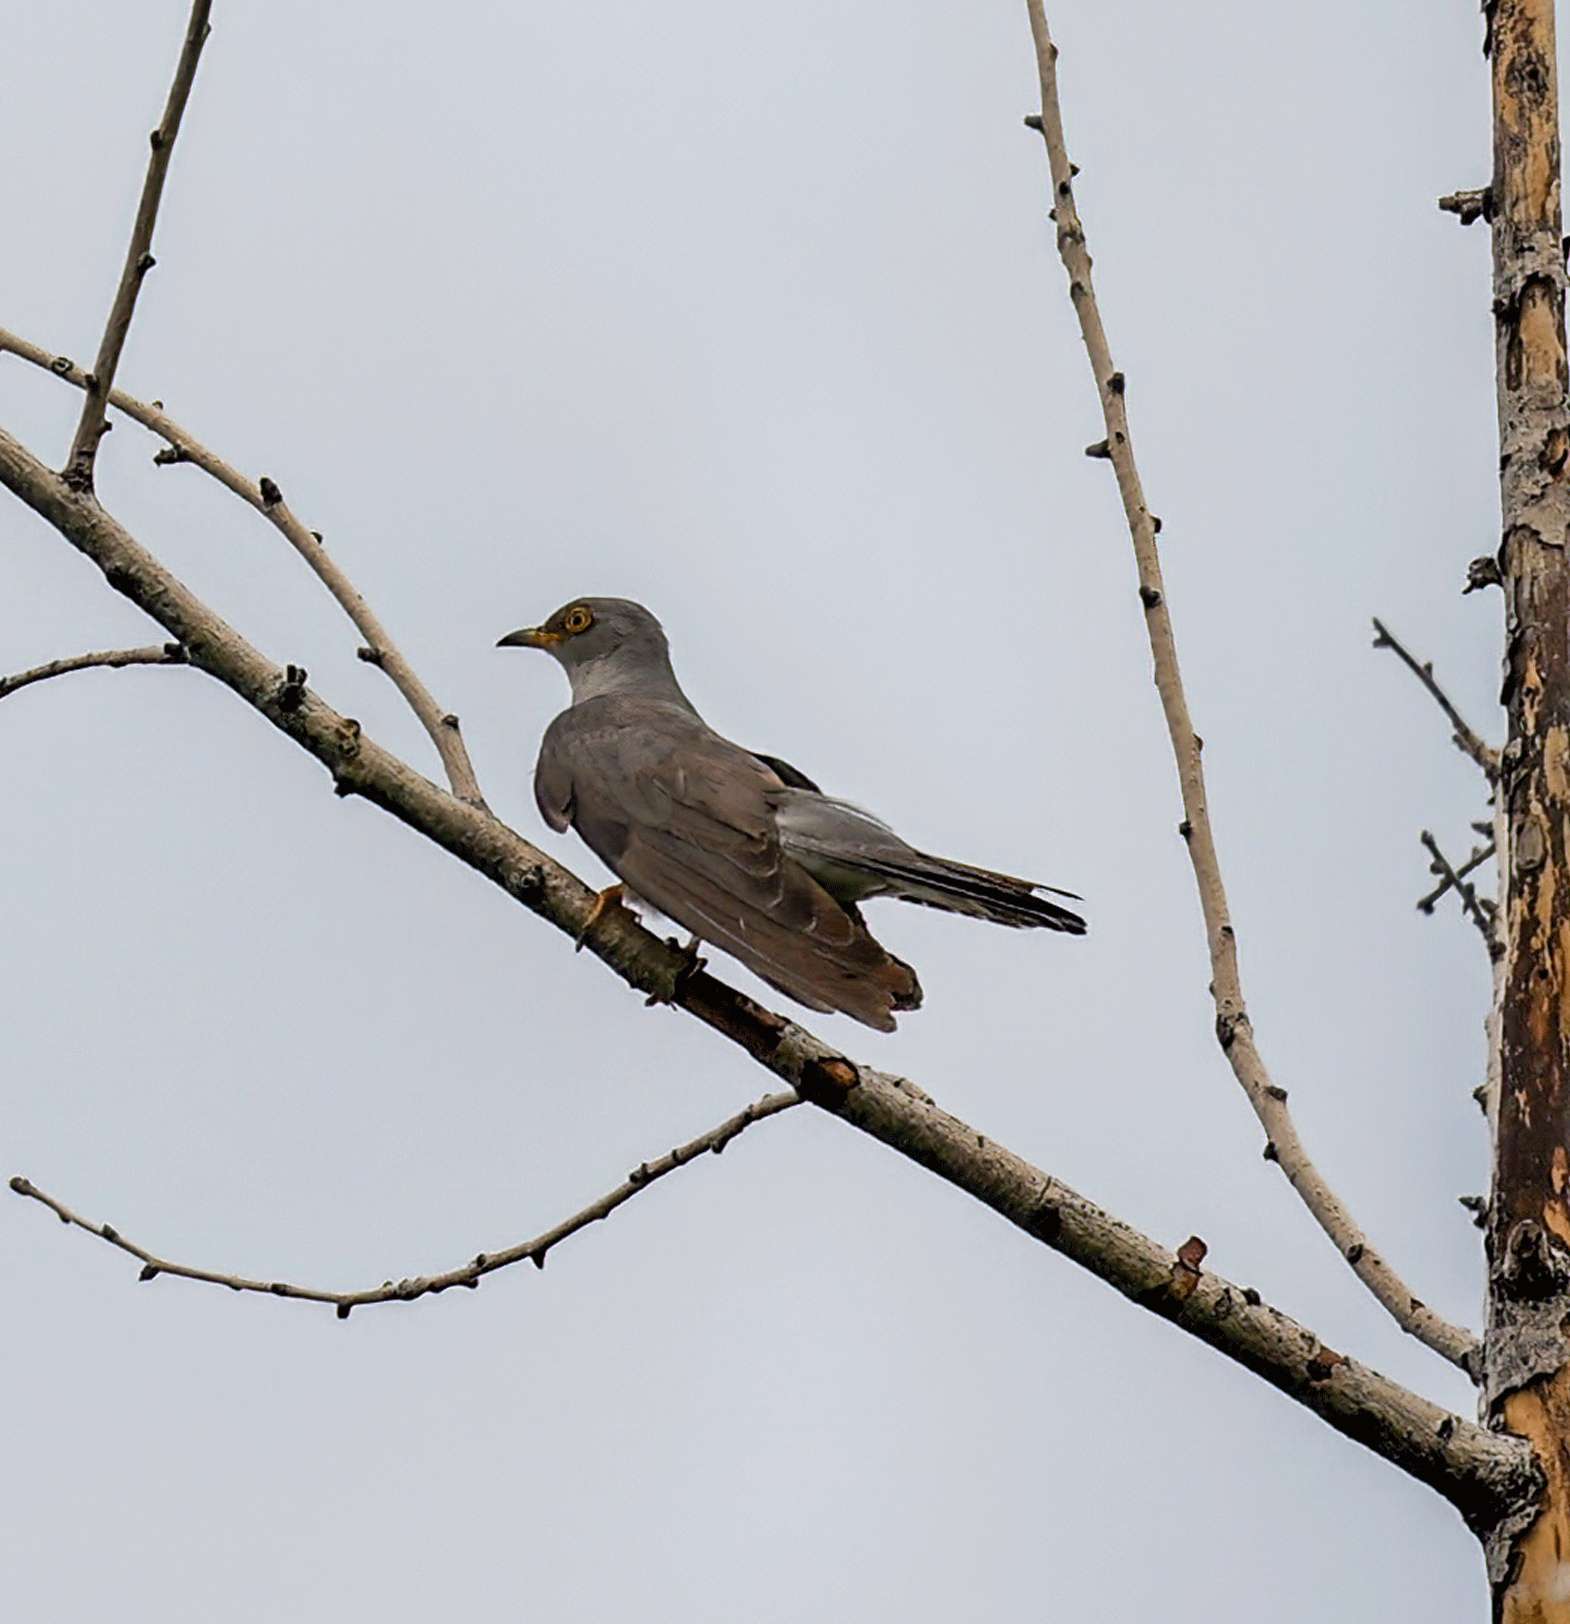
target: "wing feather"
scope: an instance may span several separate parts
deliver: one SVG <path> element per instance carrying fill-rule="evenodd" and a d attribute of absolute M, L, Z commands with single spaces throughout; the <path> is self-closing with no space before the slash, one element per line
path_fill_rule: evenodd
<path fill-rule="evenodd" d="M 640 896 L 704 940 L 730 953 L 759 975 L 813 1009 L 841 1011 L 881 1030 L 893 1029 L 893 1010 L 917 1007 L 921 994 L 912 971 L 878 945 L 854 912 L 846 909 L 782 848 L 776 821 L 777 798 L 786 789 L 779 776 L 754 756 L 717 736 L 689 713 L 659 702 L 606 697 L 566 712 L 548 732 L 535 785 L 548 821 L 546 793 L 594 851 Z"/>

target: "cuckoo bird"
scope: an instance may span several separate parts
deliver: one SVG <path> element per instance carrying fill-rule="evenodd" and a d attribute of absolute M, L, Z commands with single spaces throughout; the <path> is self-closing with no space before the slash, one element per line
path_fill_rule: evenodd
<path fill-rule="evenodd" d="M 545 649 L 566 669 L 573 700 L 544 734 L 535 775 L 536 801 L 545 820 L 558 833 L 571 827 L 622 882 L 600 894 L 584 934 L 606 908 L 634 895 L 683 927 L 699 942 L 724 950 L 774 987 L 813 1010 L 841 1012 L 878 1030 L 894 1030 L 896 1012 L 919 1008 L 923 995 L 914 969 L 889 953 L 869 932 L 858 905 L 871 897 L 888 896 L 1004 925 L 1084 934 L 1085 921 L 1050 896 L 1079 900 L 1074 894 L 920 852 L 866 811 L 821 792 L 812 780 L 782 760 L 735 745 L 708 727 L 676 680 L 664 631 L 650 611 L 625 598 L 579 598 L 537 626 L 509 633 L 497 646 Z"/>

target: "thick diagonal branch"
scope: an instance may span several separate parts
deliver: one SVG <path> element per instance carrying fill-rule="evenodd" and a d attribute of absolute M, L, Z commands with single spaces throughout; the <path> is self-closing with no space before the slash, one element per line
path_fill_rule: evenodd
<path fill-rule="evenodd" d="M 0 700 L 30 685 L 63 675 L 92 668 L 106 668 L 115 669 L 138 665 L 172 665 L 185 663 L 184 649 L 178 643 L 171 642 L 159 645 L 86 653 L 49 662 L 8 676 L 0 677 Z"/>
<path fill-rule="evenodd" d="M 174 145 L 210 25 L 211 0 L 194 0 L 183 44 L 160 124 L 151 134 L 148 167 L 122 272 L 105 326 L 66 464 L 66 476 L 79 490 L 92 491 L 97 450 L 106 426 L 107 405 L 143 280 L 155 262 L 150 251 L 155 224 Z"/>
<path fill-rule="evenodd" d="M 339 1292 L 206 1269 L 169 1260 L 128 1239 L 113 1225 L 86 1220 L 66 1205 L 19 1175 L 10 1180 L 11 1191 L 47 1206 L 61 1221 L 98 1237 L 142 1262 L 140 1279 L 145 1282 L 166 1275 L 223 1286 L 231 1290 L 334 1305 L 341 1320 L 356 1307 L 393 1302 L 407 1302 L 456 1287 L 476 1288 L 483 1277 L 526 1260 L 543 1269 L 548 1253 L 561 1242 L 610 1214 L 649 1186 L 706 1153 L 720 1153 L 749 1126 L 801 1103 L 795 1092 L 777 1092 L 763 1097 L 707 1132 L 634 1169 L 621 1184 L 575 1214 L 533 1238 L 496 1251 L 479 1253 L 464 1264 L 439 1274 L 404 1278 L 360 1291 Z"/>
<path fill-rule="evenodd" d="M 440 706 L 319 536 L 296 517 L 271 479 L 251 480 L 196 439 L 157 404 L 149 404 L 117 388 L 111 391 L 109 403 L 165 441 L 168 448 L 155 459 L 165 464 L 189 463 L 211 476 L 273 524 L 333 596 L 366 641 L 361 656 L 384 671 L 410 707 L 435 746 L 454 794 L 477 805 L 485 804 L 461 733 L 458 717 Z M 0 353 L 10 353 L 81 389 L 87 387 L 87 376 L 69 358 L 54 354 L 0 327 Z"/>
<path fill-rule="evenodd" d="M 1044 136 L 1051 172 L 1058 248 L 1069 278 L 1071 297 L 1095 378 L 1106 431 L 1105 445 L 1094 448 L 1112 463 L 1132 540 L 1155 677 L 1177 767 L 1184 815 L 1180 830 L 1187 844 L 1199 892 L 1209 950 L 1218 1039 L 1267 1136 L 1265 1155 L 1278 1165 L 1352 1269 L 1403 1329 L 1476 1377 L 1475 1339 L 1425 1306 L 1370 1243 L 1346 1207 L 1316 1169 L 1299 1138 L 1287 1106 L 1287 1091 L 1274 1083 L 1257 1048 L 1240 981 L 1237 948 L 1209 814 L 1199 740 L 1189 715 L 1156 541 L 1156 523 L 1147 507 L 1132 449 L 1126 407 L 1124 375 L 1115 368 L 1093 287 L 1091 259 L 1073 193 L 1073 172 L 1065 142 L 1056 74 L 1057 48 L 1051 39 L 1041 0 L 1027 0 L 1039 71 L 1042 111 L 1031 122 Z"/>
<path fill-rule="evenodd" d="M 1480 767 L 1492 784 L 1498 772 L 1498 754 L 1466 722 L 1435 677 L 1432 662 L 1419 662 L 1376 616 L 1372 622 L 1375 631 L 1374 648 L 1391 650 L 1421 683 L 1450 722 L 1455 745 Z"/>
<path fill-rule="evenodd" d="M 1258 1300 L 1258 1294 L 1204 1273 L 930 1102 L 905 1081 L 859 1065 L 704 971 L 693 972 L 685 954 L 648 933 L 626 910 L 613 910 L 588 932 L 587 947 L 628 984 L 684 1010 L 731 1041 L 804 1097 L 991 1207 L 1022 1230 L 1281 1389 L 1330 1424 L 1447 1496 L 1474 1524 L 1489 1523 L 1529 1499 L 1535 1479 L 1525 1447 L 1495 1439 L 1377 1373 L 1331 1352 L 1310 1332 Z M 427 837 L 573 939 L 589 919 L 595 893 L 497 818 L 431 784 L 250 645 L 131 537 L 100 505 L 79 495 L 0 429 L 0 481 L 101 569 L 110 585 L 160 622 L 191 659 L 327 768 L 341 793 L 361 795 Z"/>

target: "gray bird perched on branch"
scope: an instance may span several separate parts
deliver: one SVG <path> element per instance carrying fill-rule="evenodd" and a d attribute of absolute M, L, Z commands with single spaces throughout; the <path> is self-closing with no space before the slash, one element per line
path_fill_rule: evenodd
<path fill-rule="evenodd" d="M 711 731 L 686 696 L 673 673 L 666 636 L 653 614 L 631 600 L 581 597 L 539 625 L 509 633 L 497 646 L 544 649 L 565 668 L 573 703 L 549 725 L 534 776 L 537 803 L 548 824 L 559 833 L 571 826 L 622 882 L 600 894 L 583 932 L 630 891 L 688 930 L 699 941 L 725 950 L 774 987 L 814 1010 L 842 1012 L 878 1030 L 894 1030 L 894 1012 L 918 1008 L 923 997 L 915 972 L 872 938 L 858 905 L 870 897 L 889 896 L 1013 927 L 1040 927 L 1083 935 L 1086 922 L 1042 893 L 1079 900 L 1070 893 L 919 852 L 871 814 L 830 796 L 785 761 L 741 748 Z"/>

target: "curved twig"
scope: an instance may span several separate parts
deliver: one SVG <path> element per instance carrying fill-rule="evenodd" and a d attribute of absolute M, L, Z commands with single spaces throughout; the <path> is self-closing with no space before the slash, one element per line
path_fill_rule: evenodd
<path fill-rule="evenodd" d="M 276 527 L 334 597 L 366 641 L 361 656 L 384 671 L 407 702 L 437 750 L 453 793 L 477 807 L 485 803 L 460 730 L 459 719 L 438 704 L 352 582 L 326 549 L 318 535 L 307 528 L 287 506 L 277 485 L 265 476 L 255 483 L 197 440 L 164 411 L 160 402 L 149 404 L 117 388 L 109 394 L 109 403 L 168 443 L 154 459 L 164 466 L 189 462 L 217 480 Z M 0 327 L 0 353 L 9 353 L 85 390 L 88 376 L 66 356 L 54 354 Z"/>
<path fill-rule="evenodd" d="M 1069 277 L 1071 297 L 1095 377 L 1107 438 L 1092 450 L 1112 463 L 1132 540 L 1157 686 L 1178 771 L 1184 816 L 1180 826 L 1195 874 L 1208 942 L 1218 1040 L 1267 1136 L 1265 1156 L 1278 1164 L 1320 1225 L 1363 1282 L 1403 1329 L 1477 1378 L 1477 1339 L 1427 1308 L 1378 1253 L 1308 1157 L 1287 1108 L 1287 1091 L 1274 1083 L 1256 1047 L 1240 983 L 1237 949 L 1208 809 L 1199 738 L 1194 729 L 1184 691 L 1156 541 L 1157 523 L 1147 507 L 1132 449 L 1126 408 L 1124 375 L 1115 368 L 1093 288 L 1090 257 L 1073 193 L 1073 171 L 1066 148 L 1056 76 L 1057 49 L 1051 39 L 1041 0 L 1027 0 L 1038 65 L 1042 111 L 1026 122 L 1043 134 L 1052 176 L 1058 249 Z"/>
<path fill-rule="evenodd" d="M 187 663 L 183 647 L 177 641 L 158 645 L 88 653 L 56 660 L 0 679 L 0 700 L 27 686 L 62 675 L 91 668 L 120 668 L 137 665 L 175 665 Z"/>
<path fill-rule="evenodd" d="M 457 1286 L 476 1289 L 482 1277 L 527 1259 L 543 1270 L 548 1252 L 570 1236 L 606 1217 L 651 1184 L 706 1153 L 718 1154 L 750 1125 L 802 1103 L 795 1092 L 778 1092 L 763 1097 L 711 1130 L 632 1171 L 624 1182 L 580 1211 L 536 1237 L 495 1252 L 481 1253 L 465 1264 L 440 1274 L 408 1278 L 361 1291 L 341 1292 L 258 1279 L 191 1266 L 162 1258 L 122 1235 L 114 1226 L 85 1219 L 20 1175 L 8 1181 L 12 1192 L 47 1206 L 61 1221 L 102 1239 L 143 1263 L 139 1279 L 146 1283 L 163 1274 L 226 1287 L 232 1290 L 335 1305 L 338 1318 L 347 1319 L 353 1308 L 389 1302 L 407 1302 Z"/>

